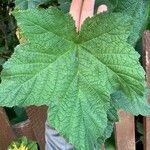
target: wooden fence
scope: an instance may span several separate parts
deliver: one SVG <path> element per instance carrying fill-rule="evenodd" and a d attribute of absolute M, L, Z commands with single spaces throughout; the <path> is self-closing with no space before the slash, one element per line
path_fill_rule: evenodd
<path fill-rule="evenodd" d="M 116 149 L 119 150 L 136 150 L 135 132 L 135 120 L 134 116 L 128 113 L 122 111 L 118 114 L 120 115 L 120 120 L 115 126 L 115 137 Z M 143 45 L 142 53 L 143 59 L 143 65 L 145 66 L 147 83 L 150 88 L 150 31 L 145 31 L 143 37 L 142 45 Z M 144 145 L 143 149 L 146 150 L 150 150 L 150 117 L 144 117 L 144 137 Z M 150 97 L 149 95 L 148 101 L 150 102 Z"/>
<path fill-rule="evenodd" d="M 29 139 L 35 141 L 39 144 L 40 150 L 44 150 L 45 148 L 45 134 L 44 136 L 45 130 L 45 124 L 47 117 L 47 106 L 42 106 L 38 107 L 34 106 L 29 106 L 31 107 L 26 108 L 26 111 L 29 119 L 21 123 L 11 126 L 4 109 L 2 108 L 0 108 L 0 150 L 7 150 L 9 144 L 14 140 L 19 137 L 25 136 Z"/>
<path fill-rule="evenodd" d="M 4 109 L 0 107 L 0 150 L 7 150 L 8 145 L 14 140 L 19 137 L 23 136 L 23 135 L 28 137 L 28 139 L 33 140 L 38 142 L 40 149 L 40 150 L 44 150 L 45 148 L 45 140 L 44 135 L 45 127 L 45 123 L 47 116 L 47 106 L 42 106 L 38 107 L 34 106 L 29 106 L 31 107 L 26 108 L 26 111 L 29 119 L 27 121 L 11 126 L 8 119 Z M 128 113 L 121 111 L 119 113 L 120 117 L 120 121 L 115 125 L 115 135 L 116 149 L 119 150 L 136 150 L 135 131 L 135 120 L 134 116 Z M 150 31 L 146 31 L 144 34 L 143 39 L 143 60 L 147 76 L 146 75 L 148 87 L 149 86 L 150 88 Z M 144 117 L 144 150 L 150 150 L 150 117 Z M 149 96 L 149 100 L 150 102 L 150 98 Z"/>

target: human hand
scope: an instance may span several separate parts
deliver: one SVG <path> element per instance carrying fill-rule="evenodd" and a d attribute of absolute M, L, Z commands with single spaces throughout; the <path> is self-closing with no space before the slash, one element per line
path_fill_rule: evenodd
<path fill-rule="evenodd" d="M 81 26 L 86 18 L 88 17 L 92 17 L 94 14 L 94 8 L 95 0 L 72 0 L 72 1 L 70 9 L 70 13 L 75 21 L 76 29 L 77 32 L 79 32 L 81 28 Z M 97 13 L 101 13 L 107 11 L 108 9 L 106 5 L 100 5 L 97 10 Z"/>

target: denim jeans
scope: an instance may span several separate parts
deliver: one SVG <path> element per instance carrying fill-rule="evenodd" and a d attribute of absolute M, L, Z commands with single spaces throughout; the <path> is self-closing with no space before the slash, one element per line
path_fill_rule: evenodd
<path fill-rule="evenodd" d="M 46 127 L 45 130 L 45 137 L 46 143 L 45 150 L 74 150 L 73 146 L 72 145 L 67 143 L 63 137 L 59 135 L 59 133 L 48 125 L 48 123 L 46 123 L 45 126 Z"/>

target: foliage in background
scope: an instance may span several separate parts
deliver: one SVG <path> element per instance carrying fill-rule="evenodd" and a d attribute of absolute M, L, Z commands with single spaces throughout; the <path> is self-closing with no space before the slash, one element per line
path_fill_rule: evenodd
<path fill-rule="evenodd" d="M 8 59 L 13 52 L 14 48 L 18 43 L 18 40 L 15 33 L 16 31 L 16 22 L 13 16 L 8 13 L 13 9 L 14 5 L 13 1 L 4 1 L 0 3 L 0 70 L 2 69 L 1 65 Z"/>
<path fill-rule="evenodd" d="M 14 17 L 10 12 L 14 9 L 15 5 L 14 1 L 12 0 L 4 0 L 0 2 L 0 72 L 2 68 L 2 66 L 7 59 L 8 61 L 8 59 L 14 51 L 14 47 L 19 44 L 19 42 L 17 38 L 16 33 L 17 26 L 16 21 Z M 23 111 L 25 110 L 18 107 L 14 107 L 14 109 L 6 108 L 6 111 L 10 120 L 12 123 L 13 124 L 17 123 L 21 121 L 23 121 L 28 118 L 27 117 L 26 113 Z"/>
<path fill-rule="evenodd" d="M 16 1 L 15 5 L 16 3 L 16 9 L 32 9 L 37 7 L 41 5 L 50 6 L 58 5 L 57 0 L 16 0 L 15 3 Z"/>
<path fill-rule="evenodd" d="M 69 12 L 71 1 L 72 0 L 58 0 L 58 3 L 59 7 L 58 5 L 59 9 L 60 9 L 66 13 Z"/>
<path fill-rule="evenodd" d="M 5 107 L 6 115 L 7 113 L 8 118 L 12 125 L 22 122 L 27 120 L 28 118 L 27 114 L 24 108 L 15 106 L 13 108 L 9 108 Z"/>
<path fill-rule="evenodd" d="M 13 141 L 8 148 L 8 150 L 38 150 L 38 147 L 36 143 L 32 141 L 30 141 L 25 137 L 23 137 L 17 140 L 18 141 Z"/>
<path fill-rule="evenodd" d="M 115 142 L 115 138 L 113 137 L 115 137 L 114 133 L 113 133 L 110 138 L 105 141 L 105 150 L 116 150 Z"/>

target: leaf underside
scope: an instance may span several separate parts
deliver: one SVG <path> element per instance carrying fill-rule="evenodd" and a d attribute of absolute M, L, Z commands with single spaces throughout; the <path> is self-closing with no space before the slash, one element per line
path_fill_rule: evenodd
<path fill-rule="evenodd" d="M 112 109 L 112 100 L 110 95 L 118 90 L 122 92 L 129 101 L 136 101 L 136 97 L 143 96 L 145 92 L 145 82 L 144 71 L 139 62 L 138 63 L 139 54 L 126 42 L 131 30 L 130 17 L 117 13 L 104 13 L 87 19 L 81 29 L 80 34 L 76 33 L 73 19 L 69 15 L 55 9 L 50 8 L 46 10 L 29 10 L 16 12 L 15 15 L 22 33 L 25 38 L 25 42 L 16 47 L 15 51 L 11 58 L 4 64 L 4 68 L 1 75 L 2 81 L 0 88 L 0 105 L 5 106 L 13 106 L 17 105 L 21 106 L 34 105 L 41 105 L 45 104 L 49 106 L 48 117 L 49 123 L 56 129 L 72 144 L 79 150 L 92 150 L 100 143 L 99 139 L 105 140 L 104 134 L 108 131 L 107 128 L 112 127 L 115 120 L 111 120 L 108 111 Z"/>

